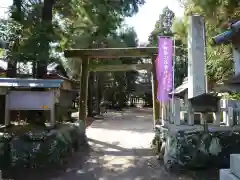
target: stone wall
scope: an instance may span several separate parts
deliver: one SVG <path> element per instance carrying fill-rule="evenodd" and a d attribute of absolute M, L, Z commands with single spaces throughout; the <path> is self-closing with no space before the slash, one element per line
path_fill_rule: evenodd
<path fill-rule="evenodd" d="M 229 155 L 233 153 L 240 153 L 240 146 L 239 142 L 240 140 L 240 136 L 239 132 L 227 131 L 203 132 L 205 131 L 194 131 L 190 132 L 186 131 L 180 131 L 176 133 L 170 133 L 167 128 L 161 128 L 161 130 L 156 133 L 156 140 L 155 144 L 157 148 L 158 154 L 163 158 L 165 166 L 169 169 L 182 168 L 197 168 L 211 166 L 216 166 L 220 167 L 229 165 Z"/>
<path fill-rule="evenodd" d="M 231 154 L 230 157 L 230 169 L 221 169 L 220 172 L 220 180 L 240 180 L 240 154 Z"/>
<path fill-rule="evenodd" d="M 85 131 L 85 124 L 81 121 L 77 121 L 74 123 L 69 123 L 56 125 L 56 127 L 49 128 L 45 127 L 39 128 L 41 127 L 32 128 L 28 130 L 24 133 L 16 134 L 11 132 L 5 133 L 0 133 L 0 169 L 3 170 L 7 168 L 23 168 L 21 167 L 34 168 L 43 167 L 55 163 L 60 163 L 65 159 L 63 158 L 67 156 L 73 151 L 71 150 L 76 150 L 80 147 L 86 142 Z"/>

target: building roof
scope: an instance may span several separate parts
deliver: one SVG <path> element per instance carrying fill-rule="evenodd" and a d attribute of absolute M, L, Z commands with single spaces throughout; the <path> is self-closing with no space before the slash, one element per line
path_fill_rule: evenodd
<path fill-rule="evenodd" d="M 67 77 L 61 75 L 57 73 L 48 73 L 42 78 L 47 79 L 60 79 L 72 82 L 77 83 L 81 82 L 80 81 L 73 79 L 71 79 Z"/>
<path fill-rule="evenodd" d="M 64 81 L 61 79 L 29 79 L 11 78 L 0 78 L 0 87 L 17 87 L 34 88 L 59 88 L 61 84 Z"/>
<path fill-rule="evenodd" d="M 169 95 L 175 94 L 173 95 L 181 98 L 185 98 L 184 97 L 185 92 L 188 90 L 188 78 L 184 78 L 183 83 L 179 86 L 176 88 L 171 92 L 170 91 Z"/>

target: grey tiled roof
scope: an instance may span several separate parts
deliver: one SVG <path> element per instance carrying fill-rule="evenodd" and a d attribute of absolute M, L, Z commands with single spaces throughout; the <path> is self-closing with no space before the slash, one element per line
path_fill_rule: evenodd
<path fill-rule="evenodd" d="M 58 79 L 29 79 L 11 78 L 0 78 L 0 87 L 20 87 L 37 88 L 56 88 L 60 87 L 60 86 L 63 81 L 64 80 Z"/>

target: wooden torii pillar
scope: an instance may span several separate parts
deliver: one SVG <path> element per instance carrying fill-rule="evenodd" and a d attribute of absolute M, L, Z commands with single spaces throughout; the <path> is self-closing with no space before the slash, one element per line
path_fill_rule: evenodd
<path fill-rule="evenodd" d="M 79 108 L 79 120 L 83 120 L 87 125 L 87 109 L 88 91 L 88 81 L 89 73 L 88 69 L 89 63 L 89 57 L 85 56 L 82 56 L 81 68 L 80 83 L 80 91 Z"/>
<path fill-rule="evenodd" d="M 84 121 L 86 124 L 87 112 L 86 114 L 87 109 L 88 89 L 88 79 L 89 71 L 123 71 L 136 70 L 147 69 L 143 64 L 131 64 L 127 66 L 125 63 L 121 68 L 119 65 L 106 65 L 106 69 L 102 69 L 97 67 L 93 68 L 94 67 L 89 67 L 89 61 L 95 58 L 102 59 L 107 59 L 111 58 L 114 59 L 122 57 L 129 57 L 152 58 L 152 68 L 151 66 L 152 74 L 152 84 L 153 106 L 153 117 L 154 127 L 160 116 L 160 109 L 159 104 L 157 100 L 157 81 L 155 63 L 155 59 L 157 52 L 157 47 L 137 47 L 133 48 L 112 48 L 90 49 L 81 49 L 65 50 L 64 54 L 66 58 L 81 58 L 81 69 L 80 88 L 79 111 L 79 119 Z M 147 64 L 148 69 L 150 64 Z"/>
<path fill-rule="evenodd" d="M 153 118 L 154 128 L 157 122 L 158 120 L 159 122 L 160 116 L 160 104 L 158 100 L 157 101 L 157 96 L 158 84 L 156 70 L 156 56 L 153 56 L 151 60 L 152 60 L 152 66 L 153 64 L 152 73 L 152 91 L 153 107 Z"/>

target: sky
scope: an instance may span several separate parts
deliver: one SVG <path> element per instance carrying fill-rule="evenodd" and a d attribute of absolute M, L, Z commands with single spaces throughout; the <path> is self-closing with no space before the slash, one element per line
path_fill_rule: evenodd
<path fill-rule="evenodd" d="M 164 7 L 167 6 L 174 12 L 177 17 L 179 17 L 183 16 L 183 8 L 181 8 L 179 3 L 177 2 L 180 0 L 146 0 L 146 3 L 141 7 L 140 8 L 138 13 L 132 17 L 128 18 L 125 19 L 125 23 L 129 26 L 134 27 L 135 30 L 138 36 L 139 42 L 142 43 L 147 43 L 148 37 L 151 32 L 154 28 L 155 24 L 159 17 L 159 15 Z M 6 17 L 6 13 L 7 9 L 4 7 L 8 7 L 12 4 L 12 0 L 0 0 L 0 17 Z"/>
<path fill-rule="evenodd" d="M 134 16 L 130 18 L 126 18 L 125 22 L 130 26 L 134 27 L 135 30 L 138 36 L 139 42 L 141 43 L 145 43 L 148 41 L 148 37 L 151 32 L 154 28 L 156 21 L 158 20 L 163 8 L 167 6 L 174 12 L 177 17 L 182 17 L 184 12 L 184 10 L 180 5 L 177 0 L 146 0 L 146 3 L 141 7 L 140 8 L 138 13 Z"/>

